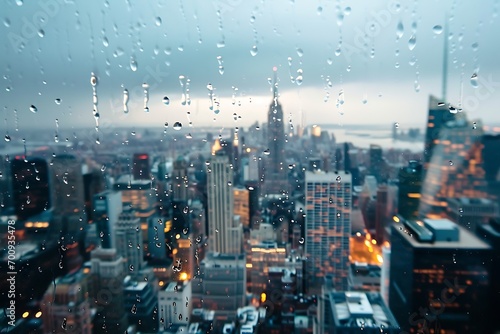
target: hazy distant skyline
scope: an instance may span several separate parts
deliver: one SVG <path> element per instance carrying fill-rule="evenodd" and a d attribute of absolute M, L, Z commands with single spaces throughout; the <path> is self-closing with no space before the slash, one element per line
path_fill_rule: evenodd
<path fill-rule="evenodd" d="M 400 123 L 402 128 L 425 126 L 428 94 L 441 95 L 442 60 L 444 32 L 436 35 L 433 26 L 445 27 L 446 12 L 450 18 L 448 100 L 455 105 L 462 101 L 470 119 L 480 117 L 485 125 L 500 122 L 500 114 L 496 112 L 500 101 L 499 37 L 498 1 L 483 1 L 480 6 L 472 2 L 444 1 L 341 1 L 269 0 L 162 1 L 142 3 L 124 0 L 106 2 L 102 5 L 60 0 L 21 1 L 11 0 L 2 5 L 0 41 L 3 50 L 0 59 L 0 98 L 4 120 L 2 128 L 12 132 L 15 126 L 15 108 L 19 119 L 19 130 L 35 127 L 55 128 L 55 118 L 59 121 L 60 130 L 93 125 L 91 71 L 98 76 L 97 92 L 102 123 L 124 126 L 151 126 L 178 121 L 188 124 L 187 111 L 194 126 L 248 126 L 256 121 L 264 122 L 272 96 L 267 78 L 272 76 L 272 66 L 278 66 L 280 97 L 286 124 L 291 117 L 293 123 L 372 124 Z M 191 106 L 181 106 L 180 74 L 191 79 Z M 212 84 L 220 101 L 220 112 L 217 116 L 209 108 L 208 83 Z M 150 84 L 149 113 L 143 112 L 143 82 Z M 130 91 L 129 114 L 123 115 L 123 88 Z M 290 75 L 299 76 L 298 69 L 303 69 L 303 84 L 291 83 Z M 470 77 L 478 70 L 478 88 L 472 87 Z M 335 103 L 342 89 L 345 103 L 338 109 Z M 397 26 L 401 21 L 404 33 L 397 43 Z M 217 56 L 222 56 L 224 74 L 219 73 Z M 137 71 L 131 70 L 131 59 L 137 60 Z M 232 87 L 239 88 L 233 106 Z M 168 107 L 161 103 L 164 96 L 171 98 Z M 416 36 L 415 47 L 410 51 L 412 34 Z M 29 112 L 30 105 L 37 106 L 38 113 Z M 341 39 L 341 54 L 335 55 Z M 233 122 L 234 112 L 242 118 Z M 421 89 L 415 92 L 415 80 Z M 323 102 L 328 91 L 330 100 Z M 461 81 L 464 85 L 460 101 Z M 251 54 L 254 44 L 258 50 Z"/>

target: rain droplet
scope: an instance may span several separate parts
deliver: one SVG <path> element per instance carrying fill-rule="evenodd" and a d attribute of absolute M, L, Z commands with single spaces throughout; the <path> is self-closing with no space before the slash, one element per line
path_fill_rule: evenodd
<path fill-rule="evenodd" d="M 395 121 L 394 126 L 397 130 L 399 127 L 399 123 L 397 122 L 396 123 Z"/>
<path fill-rule="evenodd" d="M 162 102 L 163 100 L 163 104 L 168 105 L 169 105 L 170 101 L 168 97 L 166 96 L 164 96 Z"/>
<path fill-rule="evenodd" d="M 450 160 L 449 163 L 450 166 L 453 166 L 454 164 L 452 160 Z"/>
<path fill-rule="evenodd" d="M 336 179 L 337 182 L 341 182 L 341 176 L 337 176 Z"/>
<path fill-rule="evenodd" d="M 162 25 L 162 21 L 161 17 L 156 17 L 155 22 L 156 26 L 160 26 Z"/>
<path fill-rule="evenodd" d="M 414 35 L 412 35 L 409 40 L 408 43 L 408 47 L 410 51 L 414 49 L 416 45 L 416 36 Z"/>
<path fill-rule="evenodd" d="M 263 154 L 264 153 L 266 155 L 270 155 L 270 151 L 271 150 L 268 149 L 264 150 Z"/>
<path fill-rule="evenodd" d="M 138 65 L 135 59 L 136 58 L 131 57 L 130 62 L 130 67 L 133 72 L 137 71 L 138 67 Z"/>
<path fill-rule="evenodd" d="M 302 236 L 299 240 L 300 245 L 301 244 L 304 244 L 305 241 L 303 237 Z"/>
<path fill-rule="evenodd" d="M 250 51 L 250 53 L 252 56 L 256 56 L 258 53 L 258 47 L 255 45 L 253 45 Z"/>
<path fill-rule="evenodd" d="M 11 139 L 10 135 L 6 134 L 4 138 L 6 142 L 10 142 L 11 140 Z"/>
<path fill-rule="evenodd" d="M 60 98 L 56 98 L 55 101 L 56 104 L 59 105 L 61 104 L 62 100 Z"/>
<path fill-rule="evenodd" d="M 434 34 L 438 35 L 442 33 L 443 29 L 441 25 L 435 25 L 433 28 L 433 30 Z"/>
<path fill-rule="evenodd" d="M 137 312 L 137 306 L 134 304 L 131 309 L 131 313 L 134 314 L 138 313 Z"/>
<path fill-rule="evenodd" d="M 177 131 L 182 129 L 182 124 L 179 122 L 175 122 L 173 126 L 173 129 Z"/>
<path fill-rule="evenodd" d="M 404 32 L 404 27 L 402 22 L 400 21 L 397 25 L 396 29 L 396 33 L 397 39 L 399 39 L 403 36 Z"/>
<path fill-rule="evenodd" d="M 104 163 L 101 167 L 101 171 L 104 172 L 106 170 L 106 166 Z"/>
<path fill-rule="evenodd" d="M 31 104 L 30 108 L 29 108 L 32 113 L 36 113 L 38 111 L 36 106 L 32 105 Z"/>
<path fill-rule="evenodd" d="M 42 38 L 45 36 L 45 33 L 43 29 L 39 29 L 41 30 L 38 30 L 38 36 Z"/>
<path fill-rule="evenodd" d="M 473 73 L 473 75 L 471 77 L 470 82 L 472 86 L 472 87 L 477 88 L 478 86 L 478 77 L 477 73 Z"/>
<path fill-rule="evenodd" d="M 302 57 L 304 53 L 302 49 L 301 48 L 297 48 L 296 52 L 297 50 L 297 55 L 300 57 Z"/>
<path fill-rule="evenodd" d="M 134 271 L 134 266 L 132 265 L 130 265 L 129 268 L 130 271 Z"/>

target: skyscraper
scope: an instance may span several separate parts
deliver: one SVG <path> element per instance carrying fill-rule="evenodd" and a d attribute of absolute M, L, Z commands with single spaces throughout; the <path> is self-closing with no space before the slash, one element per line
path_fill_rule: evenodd
<path fill-rule="evenodd" d="M 269 153 L 265 161 L 264 182 L 264 194 L 279 194 L 284 192 L 288 193 L 290 189 L 287 178 L 287 172 L 285 162 L 284 146 L 285 140 L 285 134 L 283 118 L 283 112 L 282 107 L 278 100 L 279 95 L 278 93 L 277 68 L 273 67 L 274 77 L 272 89 L 273 97 L 268 113 L 267 134 L 267 141 L 268 145 L 267 149 Z"/>
<path fill-rule="evenodd" d="M 188 184 L 187 167 L 187 163 L 185 159 L 180 155 L 175 162 L 174 160 L 173 166 L 172 177 L 172 183 L 173 201 L 182 201 L 186 202 L 188 198 Z"/>
<path fill-rule="evenodd" d="M 116 243 L 114 227 L 122 211 L 121 192 L 107 190 L 94 196 L 94 224 L 96 224 L 96 230 L 101 241 L 101 246 L 104 248 L 116 248 Z"/>
<path fill-rule="evenodd" d="M 99 248 L 91 252 L 91 273 L 94 282 L 93 297 L 97 311 L 95 316 L 94 325 L 95 333 L 124 333 L 128 325 L 127 315 L 124 308 L 124 279 L 126 275 L 123 264 L 123 258 L 117 254 L 116 249 L 109 249 Z"/>
<path fill-rule="evenodd" d="M 391 232 L 391 246 L 389 304 L 402 330 L 409 332 L 427 332 L 432 329 L 441 333 L 492 333 L 487 329 L 491 322 L 491 305 L 492 299 L 490 295 L 491 279 L 492 254 L 490 246 L 465 229 L 446 219 L 425 219 L 421 221 L 404 220 L 392 226 Z"/>
<path fill-rule="evenodd" d="M 50 178 L 48 165 L 46 159 L 33 157 L 25 159 L 21 158 L 14 159 L 11 164 L 11 169 L 13 184 L 13 199 L 15 210 L 18 220 L 22 221 L 34 215 L 39 214 L 52 207 L 52 199 L 50 187 Z"/>
<path fill-rule="evenodd" d="M 482 134 L 481 126 L 475 126 L 465 118 L 465 113 L 461 112 L 455 121 L 450 121 L 443 125 L 438 138 L 433 140 L 432 156 L 427 165 L 424 182 L 422 186 L 421 197 L 419 205 L 419 215 L 430 217 L 443 216 L 447 205 L 446 199 L 454 197 L 488 198 L 486 181 L 484 175 L 481 138 Z"/>
<path fill-rule="evenodd" d="M 307 258 L 307 274 L 310 287 L 318 288 L 326 276 L 332 276 L 334 288 L 339 291 L 345 291 L 348 287 L 349 257 L 349 240 L 351 233 L 351 175 L 344 172 L 333 173 L 315 172 L 306 172 L 306 191 L 305 250 Z"/>
<path fill-rule="evenodd" d="M 371 144 L 369 150 L 369 156 L 370 160 L 369 169 L 371 175 L 375 176 L 378 182 L 386 181 L 387 175 L 385 175 L 384 166 L 383 154 L 382 147 L 378 145 Z"/>
<path fill-rule="evenodd" d="M 209 171 L 207 180 L 208 204 L 209 233 L 211 250 L 216 253 L 231 254 L 240 254 L 242 250 L 242 226 L 237 226 L 234 217 L 234 196 L 232 184 L 233 180 L 233 172 L 229 164 L 228 157 L 222 151 L 218 151 L 211 159 L 208 167 Z"/>
<path fill-rule="evenodd" d="M 136 217 L 133 211 L 129 209 L 125 209 L 119 216 L 114 226 L 114 230 L 116 243 L 116 248 L 118 255 L 124 258 L 125 262 L 125 267 L 132 275 L 140 271 L 143 267 L 143 251 L 142 234 L 140 230 L 140 223 L 139 218 Z"/>
<path fill-rule="evenodd" d="M 399 187 L 398 198 L 398 213 L 406 219 L 412 219 L 418 217 L 418 210 L 421 194 L 420 194 L 422 182 L 422 165 L 413 159 L 412 161 L 409 161 L 408 166 L 401 168 L 398 174 Z"/>
<path fill-rule="evenodd" d="M 51 167 L 52 171 L 52 183 L 54 190 L 54 216 L 56 223 L 60 225 L 60 230 L 72 237 L 76 237 L 87 220 L 86 218 L 82 166 L 81 162 L 74 155 L 66 154 L 60 154 L 53 158 Z"/>
<path fill-rule="evenodd" d="M 91 309 L 91 305 L 88 294 L 88 276 L 79 271 L 59 278 L 55 281 L 53 286 L 50 285 L 44 295 L 41 305 L 44 333 L 57 333 L 62 329 L 68 332 L 73 333 L 92 334 Z"/>
<path fill-rule="evenodd" d="M 149 155 L 144 153 L 136 153 L 133 157 L 133 163 L 132 170 L 133 176 L 135 180 L 150 180 L 151 178 L 150 174 Z"/>
<path fill-rule="evenodd" d="M 441 135 L 441 130 L 446 126 L 447 122 L 454 121 L 456 118 L 457 113 L 454 114 L 450 112 L 450 108 L 454 108 L 454 107 L 446 105 L 446 101 L 440 101 L 435 97 L 431 95 L 429 98 L 429 103 L 428 118 L 425 137 L 424 148 L 424 170 L 427 171 L 429 163 L 433 155 L 434 148 Z"/>

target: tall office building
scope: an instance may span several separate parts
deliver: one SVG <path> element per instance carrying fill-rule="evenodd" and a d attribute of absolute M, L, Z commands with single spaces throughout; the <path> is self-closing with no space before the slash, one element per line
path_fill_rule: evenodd
<path fill-rule="evenodd" d="M 482 131 L 480 126 L 474 128 L 473 124 L 467 121 L 463 112 L 453 122 L 449 122 L 442 127 L 439 138 L 434 140 L 433 155 L 428 163 L 424 182 L 422 186 L 421 197 L 419 205 L 419 215 L 430 217 L 443 217 L 447 206 L 446 199 L 455 197 L 488 198 L 487 187 L 483 166 L 482 146 L 481 141 Z"/>
<path fill-rule="evenodd" d="M 207 180 L 208 204 L 208 217 L 210 242 L 209 243 L 212 251 L 216 253 L 229 254 L 240 254 L 242 251 L 242 228 L 234 218 L 234 194 L 232 185 L 233 179 L 233 173 L 228 161 L 228 157 L 222 151 L 218 151 L 210 160 L 209 171 Z"/>
<path fill-rule="evenodd" d="M 123 258 L 125 262 L 125 270 L 129 272 L 132 275 L 136 274 L 144 267 L 143 258 L 143 249 L 142 238 L 140 230 L 140 223 L 139 218 L 137 218 L 132 210 L 125 208 L 123 212 L 119 216 L 114 226 L 117 254 Z"/>
<path fill-rule="evenodd" d="M 458 114 L 451 113 L 449 108 L 455 108 L 450 105 L 446 105 L 446 101 L 439 101 L 436 97 L 431 95 L 429 99 L 428 117 L 424 145 L 424 170 L 427 171 L 428 165 L 432 158 L 434 153 L 434 148 L 440 138 L 442 129 L 445 128 L 447 123 L 455 121 Z"/>
<path fill-rule="evenodd" d="M 406 219 L 413 219 L 418 217 L 418 210 L 421 194 L 420 194 L 422 183 L 422 165 L 418 162 L 414 160 L 410 160 L 407 167 L 403 167 L 399 170 L 398 177 L 399 184 L 398 199 L 398 213 Z"/>
<path fill-rule="evenodd" d="M 41 309 L 44 333 L 58 333 L 62 330 L 69 333 L 73 333 L 92 334 L 91 304 L 89 298 L 88 291 L 89 277 L 81 271 L 80 271 L 55 279 L 54 285 L 50 285 L 44 295 L 41 304 Z"/>
<path fill-rule="evenodd" d="M 285 159 L 284 145 L 285 141 L 284 118 L 282 107 L 278 100 L 279 95 L 278 93 L 277 68 L 273 67 L 274 77 L 272 89 L 273 97 L 268 113 L 267 134 L 267 141 L 269 153 L 265 158 L 264 185 L 264 194 L 280 194 L 284 192 L 288 193 L 290 190 L 287 177 L 287 169 Z"/>
<path fill-rule="evenodd" d="M 98 248 L 91 252 L 91 275 L 94 283 L 93 288 L 93 296 L 91 297 L 95 302 L 97 308 L 94 320 L 94 333 L 123 333 L 127 330 L 128 324 L 127 315 L 124 309 L 124 279 L 126 275 L 123 264 L 123 258 L 117 254 L 116 249 L 111 249 Z"/>
<path fill-rule="evenodd" d="M 122 203 L 121 201 L 122 197 L 121 192 L 107 190 L 94 196 L 94 223 L 96 226 L 96 230 L 101 241 L 102 248 L 116 248 L 116 243 L 114 227 L 116 224 L 122 211 Z"/>
<path fill-rule="evenodd" d="M 172 183 L 173 201 L 182 201 L 187 202 L 188 198 L 188 184 L 187 167 L 187 163 L 185 159 L 180 155 L 175 162 L 174 160 L 173 166 L 172 177 Z"/>
<path fill-rule="evenodd" d="M 192 281 L 185 281 L 183 282 L 171 282 L 158 292 L 159 326 L 159 330 L 168 330 L 172 325 L 187 325 L 190 321 L 191 312 L 193 308 L 192 295 Z"/>
<path fill-rule="evenodd" d="M 150 170 L 149 155 L 144 153 L 137 153 L 133 155 L 133 160 L 132 173 L 135 180 L 151 180 Z"/>
<path fill-rule="evenodd" d="M 369 170 L 371 175 L 375 176 L 378 182 L 383 182 L 388 178 L 384 169 L 385 163 L 383 157 L 383 151 L 381 146 L 373 144 L 371 144 L 369 150 Z"/>
<path fill-rule="evenodd" d="M 492 302 L 497 302 L 490 294 L 491 284 L 492 254 L 491 247 L 467 230 L 446 219 L 425 219 L 421 221 L 403 220 L 391 227 L 391 247 L 389 304 L 402 330 L 409 332 L 433 330 L 440 333 L 490 333 Z"/>
<path fill-rule="evenodd" d="M 250 226 L 250 207 L 249 209 L 250 191 L 247 189 L 242 187 L 234 188 L 234 214 L 240 216 L 241 221 L 242 225 L 246 228 Z"/>
<path fill-rule="evenodd" d="M 177 246 L 173 252 L 174 256 L 174 273 L 176 281 L 182 281 L 191 280 L 194 276 L 195 261 L 194 248 L 196 246 L 192 243 L 191 239 L 189 239 L 184 235 L 179 239 L 177 241 Z"/>
<path fill-rule="evenodd" d="M 500 303 L 496 302 L 500 293 L 500 220 L 491 220 L 489 224 L 479 225 L 477 231 L 477 235 L 488 243 L 492 247 L 493 251 L 493 255 L 491 259 L 493 269 L 491 282 L 493 283 L 491 286 L 491 295 L 495 301 L 492 306 L 492 314 L 496 315 L 500 314 Z M 500 333 L 500 322 L 496 321 L 493 326 L 494 333 Z"/>
<path fill-rule="evenodd" d="M 241 307 L 246 306 L 246 260 L 244 254 L 234 255 L 208 253 L 200 265 L 200 274 L 195 277 L 192 282 L 194 308 L 204 308 L 217 311 L 224 314 L 232 313 Z"/>
<path fill-rule="evenodd" d="M 333 173 L 315 172 L 306 172 L 305 178 L 306 188 L 305 198 L 306 202 L 305 235 L 305 252 L 308 259 L 307 264 L 307 270 L 309 286 L 315 288 L 319 288 L 326 276 L 332 276 L 334 288 L 339 291 L 345 291 L 348 287 L 349 259 L 349 240 L 351 233 L 351 175 L 344 172 Z"/>
<path fill-rule="evenodd" d="M 82 167 L 81 161 L 73 155 L 67 154 L 60 154 L 53 158 L 51 167 L 52 171 L 52 182 L 54 193 L 54 213 L 55 223 L 59 225 L 59 230 L 72 237 L 76 237 L 80 232 L 87 220 L 85 209 L 84 188 L 83 182 Z"/>
<path fill-rule="evenodd" d="M 13 160 L 11 164 L 11 174 L 13 182 L 13 199 L 15 211 L 19 221 L 23 221 L 32 216 L 39 214 L 52 207 L 52 196 L 50 186 L 50 182 L 49 168 L 46 160 L 42 158 L 38 158 L 34 157 L 25 159 L 21 157 Z"/>

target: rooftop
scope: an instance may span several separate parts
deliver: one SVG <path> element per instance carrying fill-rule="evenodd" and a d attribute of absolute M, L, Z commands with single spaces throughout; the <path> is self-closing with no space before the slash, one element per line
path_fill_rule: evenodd
<path fill-rule="evenodd" d="M 406 240 L 415 248 L 438 248 L 445 249 L 449 248 L 458 249 L 489 249 L 489 245 L 477 237 L 472 233 L 466 229 L 446 219 L 440 219 L 436 220 L 430 219 L 425 219 L 424 222 L 418 221 L 417 222 L 413 221 L 405 222 L 404 224 L 396 223 L 393 230 L 400 234 Z M 458 232 L 458 239 L 449 241 L 438 239 L 433 239 L 433 231 L 425 226 L 426 225 L 434 229 L 434 231 L 443 232 L 451 231 L 452 229 Z M 425 240 L 420 241 L 418 234 L 425 235 L 425 239 L 430 239 L 426 242 Z M 411 226 L 418 227 L 420 231 L 411 230 Z"/>

